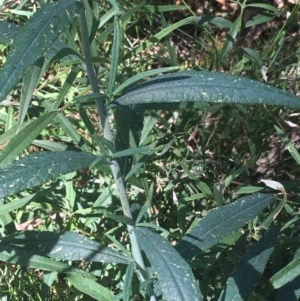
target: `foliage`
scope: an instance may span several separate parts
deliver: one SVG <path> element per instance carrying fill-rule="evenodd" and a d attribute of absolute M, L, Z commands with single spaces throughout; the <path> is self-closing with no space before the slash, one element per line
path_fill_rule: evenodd
<path fill-rule="evenodd" d="M 241 48 L 242 59 L 233 63 L 232 74 L 213 72 L 228 69 L 231 55 L 235 56 L 235 40 L 241 35 L 243 11 L 253 7 L 261 12 L 246 24 L 245 28 L 271 21 L 281 13 L 269 4 L 239 2 L 240 12 L 234 21 L 209 15 L 186 17 L 168 26 L 166 16 L 187 6 L 142 4 L 134 5 L 125 1 L 90 1 L 62 0 L 57 2 L 33 4 L 25 1 L 17 5 L 18 25 L 10 13 L 0 22 L 1 42 L 10 48 L 0 72 L 1 130 L 0 174 L 1 222 L 0 258 L 1 262 L 1 298 L 11 300 L 156 300 L 280 300 L 284 294 L 287 300 L 297 300 L 299 296 L 299 269 L 298 208 L 290 199 L 290 189 L 298 196 L 298 180 L 286 181 L 277 174 L 275 179 L 261 181 L 268 187 L 257 186 L 251 172 L 263 150 L 263 141 L 273 129 L 267 119 L 276 119 L 278 136 L 298 165 L 300 161 L 297 149 L 284 131 L 278 116 L 278 107 L 290 110 L 299 108 L 299 100 L 288 81 L 277 87 L 237 75 L 246 69 L 251 77 L 260 78 L 259 71 L 265 62 L 270 69 L 279 60 L 285 34 L 282 25 L 263 58 L 255 49 Z M 210 71 L 201 71 L 201 66 L 191 65 L 189 70 L 181 71 L 171 35 L 184 26 L 203 31 L 203 47 L 210 57 L 204 64 Z M 153 30 L 152 18 L 160 18 L 161 29 L 149 37 L 142 36 L 141 20 L 148 20 Z M 216 29 L 230 29 L 220 50 L 211 33 Z M 248 146 L 242 149 L 234 136 L 246 133 Z M 164 57 L 152 53 L 157 45 L 168 55 Z M 135 30 L 139 40 L 138 46 L 131 38 Z M 159 69 L 152 66 L 155 58 L 161 63 Z M 295 5 L 291 14 L 296 16 L 300 5 Z M 21 286 L 24 295 L 16 294 Z M 236 157 L 229 153 L 234 149 Z M 271 106 L 266 111 L 263 105 Z"/>

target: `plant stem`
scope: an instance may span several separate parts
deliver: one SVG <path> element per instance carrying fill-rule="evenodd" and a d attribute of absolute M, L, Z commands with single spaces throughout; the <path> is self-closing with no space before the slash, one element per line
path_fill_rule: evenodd
<path fill-rule="evenodd" d="M 85 10 L 81 9 L 79 17 L 81 33 L 82 44 L 86 65 L 87 72 L 88 76 L 92 89 L 93 93 L 99 93 L 99 89 L 92 61 L 88 36 L 89 38 L 86 20 Z M 121 175 L 119 164 L 116 160 L 112 160 L 110 165 L 111 169 L 116 185 L 120 198 L 124 214 L 128 218 L 132 219 L 132 215 L 130 205 L 127 197 L 125 185 L 124 181 Z M 137 239 L 135 235 L 132 231 L 134 227 L 127 225 L 131 243 L 133 256 L 138 266 L 140 280 L 143 281 L 150 278 L 146 270 L 140 247 L 139 246 Z M 111 130 L 109 125 L 109 121 L 103 101 L 100 98 L 96 103 L 100 121 L 99 122 L 101 127 L 103 131 L 104 138 L 110 141 L 113 141 Z M 157 300 L 153 293 L 149 300 Z"/>

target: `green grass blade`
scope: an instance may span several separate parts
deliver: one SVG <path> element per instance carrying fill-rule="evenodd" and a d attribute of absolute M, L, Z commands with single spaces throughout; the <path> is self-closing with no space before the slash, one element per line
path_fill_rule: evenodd
<path fill-rule="evenodd" d="M 142 250 L 143 250 L 156 274 L 163 293 L 164 300 L 171 301 L 197 301 L 202 299 L 198 284 L 195 279 L 192 271 L 188 263 L 184 260 L 167 240 L 160 235 L 148 229 L 139 227 L 134 230 Z"/>
<path fill-rule="evenodd" d="M 177 250 L 184 259 L 188 260 L 193 258 L 197 254 L 202 251 L 206 251 L 227 236 L 236 231 L 246 223 L 255 217 L 263 209 L 275 199 L 273 195 L 268 195 L 258 194 L 253 196 L 242 197 L 234 202 L 220 207 L 216 210 L 211 211 L 201 220 L 196 223 L 183 237 L 176 247 Z"/>
<path fill-rule="evenodd" d="M 186 71 L 175 74 L 162 75 L 147 81 L 136 87 L 136 89 L 128 93 L 123 95 L 111 104 L 113 105 L 141 105 L 148 104 L 150 108 L 156 104 L 166 104 L 169 106 L 173 104 L 192 104 L 186 107 L 191 108 L 204 103 L 235 104 L 256 104 L 275 105 L 289 107 L 300 108 L 300 103 L 299 98 L 288 92 L 267 85 L 263 83 L 245 78 L 214 72 L 208 72 Z"/>
<path fill-rule="evenodd" d="M 90 151 L 93 147 L 86 139 L 79 134 L 74 126 L 69 120 L 63 113 L 59 113 L 55 118 L 54 120 L 58 122 L 61 127 L 70 137 L 74 142 L 78 144 L 78 145 L 82 150 L 86 152 L 90 152 Z M 47 110 L 48 111 L 52 111 L 54 110 L 54 106 L 49 101 L 45 100 L 43 101 L 43 105 Z"/>
<path fill-rule="evenodd" d="M 80 291 L 90 296 L 96 300 L 107 301 L 116 301 L 116 300 L 112 292 L 92 279 L 87 278 L 82 275 L 78 274 L 72 274 L 67 277 L 67 278 L 70 283 L 76 288 Z"/>
<path fill-rule="evenodd" d="M 154 149 L 155 143 L 153 144 L 148 146 L 144 146 L 137 148 L 131 148 L 120 151 L 115 153 L 110 156 L 113 158 L 117 158 L 129 156 L 145 153 L 147 153 Z"/>
<path fill-rule="evenodd" d="M 142 131 L 141 136 L 139 143 L 139 146 L 142 146 L 145 140 L 149 134 L 152 130 L 157 121 L 158 117 L 156 114 L 149 114 L 145 119 Z M 158 116 L 160 113 L 161 112 L 158 112 Z"/>
<path fill-rule="evenodd" d="M 8 165 L 14 161 L 21 152 L 25 150 L 40 133 L 52 120 L 58 113 L 58 111 L 51 111 L 53 112 L 46 113 L 35 120 L 34 120 L 28 124 L 23 128 L 12 138 L 8 144 L 2 151 L 0 154 L 0 169 Z"/>
<path fill-rule="evenodd" d="M 193 17 L 188 17 L 173 24 L 168 27 L 161 30 L 161 31 L 144 42 L 139 46 L 133 50 L 134 55 L 136 55 L 142 51 L 148 48 L 155 43 L 156 43 L 162 39 L 173 31 L 185 25 L 195 23 L 199 21 L 198 17 L 191 16 Z M 130 53 L 123 58 L 124 61 L 129 59 L 132 55 L 132 53 Z"/>
<path fill-rule="evenodd" d="M 72 0 L 64 0 L 57 2 L 47 4 L 37 11 L 21 29 L 16 37 L 11 47 L 11 50 L 6 62 L 0 71 L 0 101 L 2 101 L 6 96 L 19 81 L 28 69 L 40 57 L 44 55 L 44 54 L 58 36 L 74 19 L 80 8 L 82 7 L 80 2 Z"/>
<path fill-rule="evenodd" d="M 300 155 L 297 150 L 296 148 L 291 142 L 285 133 L 280 128 L 275 125 L 276 126 L 274 126 L 279 136 L 284 144 L 287 148 L 287 149 L 290 153 L 297 163 L 299 166 L 300 164 Z"/>
<path fill-rule="evenodd" d="M 22 207 L 29 203 L 35 196 L 35 194 L 24 197 L 25 198 L 14 200 L 12 202 L 5 204 L 4 205 L 0 204 L 1 215 L 7 214 L 8 213 L 12 211 Z"/>
<path fill-rule="evenodd" d="M 183 10 L 187 9 L 187 7 L 183 5 L 145 5 L 144 7 L 143 5 L 143 10 L 150 11 L 152 13 L 156 13 L 167 12 L 174 11 Z"/>
<path fill-rule="evenodd" d="M 226 188 L 238 177 L 245 171 L 249 169 L 249 167 L 247 166 L 242 166 L 242 167 L 234 171 L 228 176 L 225 178 L 224 183 Z"/>
<path fill-rule="evenodd" d="M 112 94 L 114 96 L 118 95 L 121 91 L 134 84 L 140 80 L 145 78 L 148 77 L 160 74 L 160 73 L 164 73 L 174 71 L 179 69 L 181 67 L 174 66 L 176 67 L 168 67 L 151 70 L 137 74 L 131 77 L 123 83 L 116 88 Z"/>
<path fill-rule="evenodd" d="M 292 281 L 297 277 L 299 276 L 300 262 L 300 258 L 297 258 L 288 264 L 273 276 L 271 277 L 267 286 L 263 289 L 262 294 L 267 295 L 273 291 L 275 289 L 277 289 L 288 283 Z"/>
<path fill-rule="evenodd" d="M 114 21 L 114 27 L 113 42 L 111 54 L 112 59 L 111 62 L 110 70 L 108 88 L 108 92 L 110 96 L 112 92 L 115 84 L 117 73 L 119 62 L 120 51 L 121 43 L 121 37 L 120 22 L 118 16 L 115 16 Z"/>
<path fill-rule="evenodd" d="M 132 294 L 132 283 L 134 271 L 134 263 L 130 263 L 127 267 L 126 271 L 125 276 L 123 287 L 123 301 L 130 301 L 130 298 Z"/>
<path fill-rule="evenodd" d="M 28 188 L 33 187 L 54 179 L 60 175 L 64 174 L 84 168 L 89 167 L 97 157 L 93 155 L 81 152 L 71 151 L 65 151 L 63 152 L 44 152 L 32 154 L 17 161 L 5 168 L 0 170 L 0 198 L 8 196 Z"/>
<path fill-rule="evenodd" d="M 0 243 L 0 246 L 9 246 L 21 249 L 27 252 L 31 252 L 43 256 L 47 256 L 58 259 L 63 260 L 77 261 L 81 260 L 93 262 L 119 263 L 124 264 L 132 263 L 132 259 L 113 249 L 105 246 L 94 240 L 85 237 L 74 232 L 57 233 L 45 231 L 41 232 L 35 231 L 23 231 L 25 232 L 9 235 L 3 238 Z"/>
<path fill-rule="evenodd" d="M 74 66 L 71 70 L 66 79 L 55 102 L 54 107 L 56 109 L 58 109 L 61 104 L 68 93 L 79 72 L 80 72 L 80 68 L 78 66 Z"/>
<path fill-rule="evenodd" d="M 261 8 L 272 11 L 277 14 L 279 14 L 280 13 L 278 9 L 273 6 L 269 4 L 261 3 L 250 3 L 252 4 L 247 4 L 246 7 L 252 7 Z"/>
<path fill-rule="evenodd" d="M 252 246 L 238 263 L 235 269 L 227 281 L 218 300 L 221 301 L 243 301 L 249 299 L 259 281 L 268 261 L 271 254 L 274 249 L 276 240 L 278 236 L 279 230 L 273 230 L 264 235 L 259 241 Z"/>
<path fill-rule="evenodd" d="M 292 281 L 291 281 L 285 285 L 277 289 L 276 297 L 275 301 L 287 300 L 294 301 L 299 300 L 300 296 L 300 286 L 299 288 L 300 275 L 299 275 Z M 291 258 L 291 262 L 292 261 L 300 257 L 300 248 L 298 248 Z M 285 250 L 284 247 L 283 250 Z"/>
<path fill-rule="evenodd" d="M 101 33 L 97 39 L 97 43 L 100 44 L 101 44 L 108 39 L 107 38 L 113 33 L 114 28 L 114 24 L 111 24 Z M 121 23 L 123 23 L 131 18 L 144 4 L 143 2 L 128 11 L 122 14 L 120 18 Z M 111 17 L 119 13 L 119 9 L 117 8 L 112 8 L 110 17 Z M 99 27 L 103 26 L 103 25 L 101 21 Z"/>
<path fill-rule="evenodd" d="M 26 73 L 23 79 L 22 87 L 21 92 L 20 106 L 18 120 L 18 124 L 20 128 L 23 124 L 24 120 L 26 116 L 30 101 L 31 101 L 34 90 L 36 87 L 41 77 L 43 72 L 44 58 L 39 58 L 35 63 Z"/>
<path fill-rule="evenodd" d="M 232 48 L 234 42 L 241 27 L 242 17 L 242 15 L 239 15 L 233 24 L 231 28 L 228 33 L 228 35 L 223 47 L 220 54 L 220 61 L 222 61 L 227 55 Z"/>

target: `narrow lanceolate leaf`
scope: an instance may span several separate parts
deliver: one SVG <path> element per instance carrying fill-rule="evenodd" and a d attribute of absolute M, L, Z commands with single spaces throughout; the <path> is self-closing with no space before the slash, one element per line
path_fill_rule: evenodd
<path fill-rule="evenodd" d="M 67 277 L 67 278 L 70 283 L 76 288 L 80 291 L 92 297 L 96 300 L 103 301 L 116 301 L 116 300 L 112 292 L 92 279 L 87 278 L 82 275 L 78 274 L 72 274 Z"/>
<path fill-rule="evenodd" d="M 288 264 L 273 276 L 270 279 L 267 285 L 262 291 L 263 295 L 267 295 L 270 293 L 275 289 L 277 289 L 283 286 L 292 281 L 297 277 L 299 277 L 300 271 L 299 273 L 300 267 L 300 258 L 297 258 Z"/>
<path fill-rule="evenodd" d="M 0 168 L 5 167 L 14 161 L 20 153 L 26 149 L 32 142 L 41 132 L 52 120 L 58 113 L 58 111 L 52 111 L 41 116 L 31 122 L 24 127 L 12 138 L 8 144 L 2 151 L 0 154 Z"/>
<path fill-rule="evenodd" d="M 221 301 L 243 301 L 249 299 L 259 281 L 275 245 L 275 242 L 278 236 L 279 231 L 276 229 L 266 234 L 261 238 L 259 242 L 255 243 L 238 263 L 235 269 L 227 281 L 218 300 Z"/>
<path fill-rule="evenodd" d="M 79 1 L 69 0 L 63 0 L 56 2 L 47 4 L 40 8 L 19 32 L 15 38 L 11 48 L 11 50 L 6 62 L 0 72 L 0 101 L 2 101 L 6 96 L 19 81 L 31 65 L 49 49 L 53 42 L 64 29 L 72 22 L 82 6 Z"/>
<path fill-rule="evenodd" d="M 95 262 L 117 263 L 128 264 L 133 260 L 111 248 L 104 246 L 100 243 L 73 232 L 56 233 L 45 231 L 41 232 L 35 231 L 23 231 L 25 232 L 9 235 L 3 238 L 0 243 L 0 246 L 10 246 L 40 255 L 44 256 L 46 255 L 50 257 L 62 260 L 78 261 L 81 260 Z"/>
<path fill-rule="evenodd" d="M 0 43 L 7 45 L 12 45 L 15 38 L 18 34 L 19 32 L 22 28 L 22 26 L 16 24 L 3 21 L 0 21 Z M 59 51 L 63 49 L 68 48 L 69 47 L 58 39 L 56 39 L 51 46 L 47 51 L 44 56 L 49 59 L 52 59 Z M 71 59 L 78 58 L 71 55 L 67 55 L 66 58 Z"/>
<path fill-rule="evenodd" d="M 14 200 L 12 202 L 5 204 L 4 205 L 0 204 L 0 209 L 1 215 L 7 214 L 12 211 L 22 207 L 26 205 L 28 203 L 34 198 L 36 194 L 32 194 L 34 195 L 30 195 L 23 198 L 22 199 Z"/>
<path fill-rule="evenodd" d="M 191 229 L 183 237 L 176 247 L 177 250 L 184 259 L 188 260 L 192 258 L 201 251 L 205 251 L 207 250 L 216 244 L 222 239 L 236 231 L 246 223 L 255 217 L 263 209 L 275 199 L 273 195 L 269 195 L 257 194 L 258 195 L 244 197 L 239 199 L 232 203 L 223 206 L 210 212 Z"/>
<path fill-rule="evenodd" d="M 36 87 L 41 77 L 43 72 L 44 58 L 39 58 L 35 63 L 26 73 L 23 79 L 23 82 L 21 92 L 20 106 L 18 120 L 18 124 L 20 128 L 22 126 L 26 116 L 28 109 L 34 90 Z"/>
<path fill-rule="evenodd" d="M 88 167 L 98 158 L 96 156 L 82 152 L 70 151 L 65 151 L 63 152 L 44 152 L 30 155 L 19 160 L 4 169 L 0 169 L 0 198 L 8 196 L 28 188 L 33 187 L 54 179 L 60 175 L 64 174 L 84 168 Z"/>
<path fill-rule="evenodd" d="M 124 282 L 123 289 L 123 301 L 129 301 L 132 294 L 132 282 L 134 273 L 134 269 L 135 267 L 133 262 L 128 265 L 126 270 Z"/>
<path fill-rule="evenodd" d="M 16 264 L 29 268 L 31 268 L 68 274 L 79 274 L 83 275 L 88 278 L 93 279 L 94 277 L 93 275 L 78 268 L 71 266 L 67 264 L 53 259 L 38 255 L 35 255 L 30 252 L 28 252 L 8 246 L 2 247 L 0 244 L 0 261 Z"/>
<path fill-rule="evenodd" d="M 162 75 L 147 81 L 140 85 L 130 92 L 119 97 L 112 105 L 148 105 L 155 107 L 155 104 L 164 104 L 180 106 L 185 103 L 190 103 L 192 107 L 197 107 L 201 104 L 206 103 L 234 104 L 238 103 L 243 104 L 260 104 L 284 106 L 289 107 L 300 108 L 300 99 L 292 94 L 257 81 L 221 73 L 201 71 L 187 71 L 166 75 Z"/>
<path fill-rule="evenodd" d="M 145 253 L 153 269 L 156 273 L 158 279 L 163 293 L 164 300 L 171 301 L 191 301 L 189 300 L 197 301 L 202 299 L 198 284 L 194 277 L 191 269 L 187 262 L 183 259 L 168 241 L 160 235 L 146 228 L 139 228 L 139 227 L 134 230 L 141 248 Z"/>

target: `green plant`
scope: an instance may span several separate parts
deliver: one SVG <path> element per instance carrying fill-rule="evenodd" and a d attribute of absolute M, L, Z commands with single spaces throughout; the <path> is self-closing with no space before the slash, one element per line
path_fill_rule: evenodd
<path fill-rule="evenodd" d="M 223 190 L 248 168 L 244 166 L 236 170 L 211 190 L 184 158 L 180 159 L 178 165 L 189 179 L 188 187 L 193 195 L 188 197 L 183 191 L 176 210 L 179 230 L 173 231 L 155 223 L 157 216 L 150 211 L 155 186 L 149 182 L 157 175 L 151 164 L 160 158 L 175 145 L 176 137 L 160 132 L 155 127 L 157 119 L 168 128 L 168 123 L 160 114 L 162 110 L 186 110 L 182 114 L 182 128 L 190 120 L 190 112 L 201 110 L 208 112 L 225 108 L 229 105 L 243 104 L 268 105 L 300 108 L 299 98 L 287 92 L 249 79 L 213 72 L 186 71 L 172 73 L 178 66 L 146 71 L 128 78 L 119 71 L 133 55 L 133 48 L 126 52 L 122 45 L 130 18 L 143 4 L 126 11 L 121 10 L 116 1 L 110 0 L 111 8 L 99 19 L 98 2 L 64 0 L 42 5 L 22 28 L 2 21 L 0 25 L 8 33 L 2 42 L 7 44 L 13 40 L 8 57 L 0 72 L 0 100 L 12 107 L 3 118 L 7 126 L 1 137 L 1 145 L 7 143 L 0 153 L 0 197 L 8 199 L 1 206 L 2 237 L 0 244 L 0 261 L 44 271 L 39 298 L 47 300 L 58 275 L 65 275 L 67 283 L 76 289 L 73 294 L 66 293 L 65 299 L 75 300 L 89 296 L 98 300 L 131 300 L 136 296 L 152 300 L 202 300 L 212 296 L 216 300 L 247 300 L 252 297 L 263 301 L 279 288 L 298 294 L 295 289 L 283 285 L 295 286 L 299 265 L 298 238 L 288 226 L 300 220 L 296 214 L 293 220 L 275 227 L 272 222 L 283 206 L 291 215 L 295 212 L 286 202 L 285 198 L 278 195 L 279 206 L 274 206 L 275 196 L 271 194 L 256 194 L 245 196 L 224 204 Z M 134 49 L 135 55 L 163 38 L 175 29 L 186 24 L 201 26 L 221 19 L 189 17 L 170 26 L 166 26 L 158 33 Z M 38 210 L 44 221 L 43 231 L 29 231 L 17 232 L 10 226 L 21 217 L 32 218 L 34 210 Z M 292 244 L 289 263 L 286 267 L 276 266 L 269 281 L 261 281 L 266 266 L 277 259 L 286 244 Z M 204 198 L 211 200 L 219 207 L 211 206 L 206 217 L 195 214 L 188 224 L 188 202 Z M 34 91 L 44 73 L 62 67 L 60 91 L 51 85 L 51 80 L 41 87 L 31 104 Z M 111 53 L 110 59 L 98 58 L 96 48 L 113 33 L 113 37 L 106 54 Z M 20 107 L 13 106 L 11 91 L 16 88 L 22 79 Z M 57 141 L 48 141 L 36 139 L 49 124 Z M 78 114 L 88 132 L 81 134 L 79 125 L 67 118 L 63 113 Z M 299 155 L 278 127 L 276 129 L 298 162 Z M 90 109 L 96 107 L 100 123 L 96 126 Z M 32 143 L 38 147 L 49 150 L 31 153 L 28 148 Z M 178 7 L 150 6 L 156 11 L 171 10 Z M 172 163 L 164 167 L 168 174 L 175 172 Z M 247 237 L 254 237 L 258 242 L 246 246 Z M 231 43 L 227 42 L 220 57 L 228 53 Z M 173 150 L 177 157 L 183 156 L 179 146 Z M 142 200 L 131 206 L 128 198 Z M 262 187 L 253 187 L 248 193 L 259 191 Z M 18 111 L 18 123 L 14 119 L 14 110 Z M 171 181 L 169 190 L 174 189 L 176 181 Z M 239 231 L 248 222 L 249 230 Z M 209 274 L 217 272 L 218 277 L 214 280 Z M 244 253 L 233 246 L 248 249 Z M 85 181 L 83 188 L 74 184 Z M 255 291 L 256 284 L 261 286 L 259 293 Z M 103 137 L 95 130 L 98 125 Z M 61 139 L 61 130 L 67 135 Z M 63 213 L 54 217 L 53 212 Z"/>

